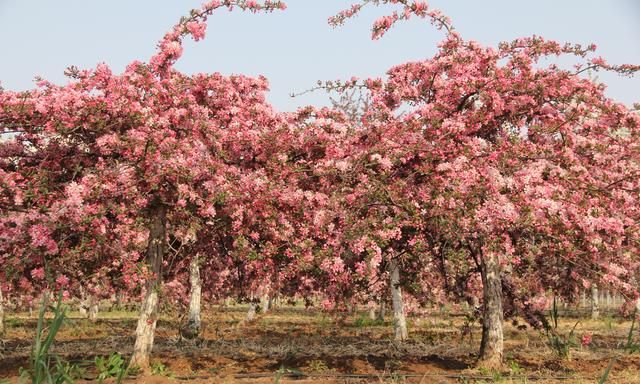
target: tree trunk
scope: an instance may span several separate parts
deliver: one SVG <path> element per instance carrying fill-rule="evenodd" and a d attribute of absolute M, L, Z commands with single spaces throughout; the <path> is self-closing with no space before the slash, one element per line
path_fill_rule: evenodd
<path fill-rule="evenodd" d="M 408 334 L 405 314 L 404 312 L 402 294 L 401 289 L 399 285 L 400 283 L 399 268 L 396 260 L 392 259 L 389 264 L 390 280 L 390 285 L 394 316 L 394 326 L 395 340 L 402 341 L 408 339 Z"/>
<path fill-rule="evenodd" d="M 83 286 L 80 286 L 79 290 L 80 292 L 80 300 L 78 309 L 79 313 L 82 317 L 82 318 L 86 318 L 88 314 L 87 310 L 88 306 L 86 298 L 85 290 Z"/>
<path fill-rule="evenodd" d="M 246 317 L 246 321 L 248 322 L 250 322 L 254 321 L 256 312 L 256 303 L 254 303 L 253 301 L 249 303 L 249 308 Z"/>
<path fill-rule="evenodd" d="M 121 311 L 122 309 L 122 297 L 120 291 L 117 291 L 115 294 L 115 302 L 113 308 L 112 306 L 112 310 L 117 311 Z"/>
<path fill-rule="evenodd" d="M 499 261 L 497 255 L 490 254 L 486 257 L 481 257 L 481 274 L 483 285 L 483 314 L 482 337 L 479 358 L 479 365 L 491 369 L 497 369 L 501 368 L 502 364 L 504 345 L 503 332 L 503 316 L 501 275 Z"/>
<path fill-rule="evenodd" d="M 99 307 L 99 300 L 96 299 L 96 297 L 90 294 L 88 298 L 88 302 L 89 306 L 88 311 L 88 317 L 91 322 L 96 322 L 98 317 Z"/>
<path fill-rule="evenodd" d="M 5 321 L 4 306 L 4 301 L 1 286 L 0 288 L 0 339 L 4 337 L 5 333 L 5 324 L 4 319 Z"/>
<path fill-rule="evenodd" d="M 596 284 L 592 283 L 591 286 L 591 318 L 595 320 L 599 318 L 599 301 L 598 288 Z"/>
<path fill-rule="evenodd" d="M 145 297 L 142 303 L 137 325 L 135 342 L 133 352 L 131 359 L 130 366 L 136 366 L 146 372 L 150 369 L 149 360 L 151 351 L 153 346 L 154 336 L 158 314 L 158 307 L 159 289 L 161 288 L 163 255 L 165 250 L 166 234 L 166 208 L 163 204 L 158 204 L 152 208 L 147 253 L 147 262 L 150 275 L 146 285 Z"/>
<path fill-rule="evenodd" d="M 381 298 L 379 306 L 379 310 L 377 314 L 377 320 L 383 322 L 385 322 L 384 321 L 386 314 L 386 303 L 383 298 L 382 300 Z"/>
<path fill-rule="evenodd" d="M 190 265 L 190 290 L 189 311 L 189 315 L 187 324 L 183 334 L 186 338 L 191 339 L 197 338 L 199 336 L 201 328 L 201 299 L 202 283 L 200 275 L 198 255 L 195 255 L 192 259 Z"/>
<path fill-rule="evenodd" d="M 267 313 L 269 310 L 271 301 L 269 295 L 266 294 L 262 296 L 261 301 L 261 312 L 263 313 Z"/>
<path fill-rule="evenodd" d="M 375 320 L 376 318 L 376 312 L 374 307 L 370 307 L 369 310 L 369 316 L 370 320 Z"/>

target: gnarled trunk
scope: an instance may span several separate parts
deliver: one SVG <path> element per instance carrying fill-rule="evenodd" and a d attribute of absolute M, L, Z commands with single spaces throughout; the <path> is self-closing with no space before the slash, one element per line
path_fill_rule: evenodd
<path fill-rule="evenodd" d="M 201 299 L 202 283 L 200 273 L 198 256 L 196 254 L 192 259 L 190 265 L 190 290 L 189 311 L 188 320 L 185 331 L 183 334 L 186 338 L 196 338 L 199 336 L 201 327 Z"/>
<path fill-rule="evenodd" d="M 599 299 L 598 288 L 596 284 L 592 282 L 591 287 L 591 318 L 595 320 L 599 318 Z"/>
<path fill-rule="evenodd" d="M 147 262 L 151 275 L 146 285 L 145 297 L 142 303 L 136 330 L 136 338 L 130 364 L 130 366 L 135 366 L 140 368 L 144 371 L 148 371 L 150 354 L 153 346 L 154 336 L 158 314 L 158 294 L 161 287 L 162 275 L 162 265 L 166 239 L 166 207 L 162 204 L 158 204 L 151 210 L 151 219 L 149 231 L 149 238 L 147 252 Z"/>
<path fill-rule="evenodd" d="M 390 288 L 392 297 L 392 301 L 394 317 L 394 327 L 395 339 L 398 341 L 403 341 L 408 339 L 408 334 L 406 320 L 403 305 L 402 293 L 399 283 L 400 285 L 399 267 L 396 260 L 392 259 L 389 264 L 390 282 Z"/>
<path fill-rule="evenodd" d="M 503 323 L 502 288 L 500 267 L 497 255 L 491 253 L 485 257 L 481 258 L 481 274 L 483 285 L 483 313 L 482 338 L 479 356 L 479 365 L 487 368 L 496 369 L 501 368 L 504 350 Z"/>

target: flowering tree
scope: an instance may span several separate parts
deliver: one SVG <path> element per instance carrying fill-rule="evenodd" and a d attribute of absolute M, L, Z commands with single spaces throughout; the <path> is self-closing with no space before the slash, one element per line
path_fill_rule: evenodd
<path fill-rule="evenodd" d="M 230 174 L 234 174 L 259 130 L 271 127 L 275 119 L 269 106 L 264 103 L 265 80 L 243 77 L 200 74 L 188 76 L 173 70 L 173 64 L 181 56 L 183 36 L 191 35 L 196 41 L 204 37 L 207 16 L 220 7 L 265 11 L 284 8 L 281 2 L 217 1 L 207 3 L 184 18 L 160 41 L 158 53 L 147 63 L 132 62 L 122 75 L 114 75 L 104 63 L 92 71 L 72 69 L 68 72 L 74 81 L 63 87 L 42 81 L 36 90 L 21 93 L 3 92 L 0 111 L 3 133 L 14 132 L 15 136 L 3 144 L 3 236 L 10 237 L 9 246 L 14 248 L 3 253 L 19 271 L 27 271 L 33 264 L 57 274 L 57 285 L 65 286 L 69 279 L 61 273 L 66 266 L 77 273 L 120 267 L 125 284 L 146 279 L 146 292 L 137 328 L 132 364 L 147 368 L 157 317 L 158 293 L 167 246 L 167 232 L 189 234 L 188 228 L 216 217 L 215 206 Z M 145 247 L 145 267 L 137 271 L 138 262 Z M 31 269 L 33 279 L 42 279 L 41 268 Z M 16 252 L 22 244 L 30 244 L 21 253 Z M 65 222 L 72 223 L 68 228 L 59 228 Z M 92 247 L 90 254 L 79 252 Z M 23 272 L 21 283 L 28 285 Z M 94 247 L 97 238 L 102 246 Z"/>
<path fill-rule="evenodd" d="M 630 75 L 640 67 L 631 65 L 611 66 L 600 58 L 588 58 L 571 71 L 554 65 L 542 66 L 541 59 L 566 53 L 583 59 L 596 48 L 560 44 L 537 37 L 519 39 L 492 49 L 461 38 L 442 14 L 417 1 L 376 1 L 367 3 L 399 3 L 403 10 L 376 21 L 372 36 L 377 39 L 397 21 L 415 15 L 428 19 L 448 32 L 436 55 L 428 60 L 398 65 L 389 71 L 387 80 L 368 79 L 363 84 L 371 93 L 372 104 L 364 117 L 365 137 L 372 140 L 365 150 L 378 172 L 360 181 L 369 186 L 381 185 L 382 194 L 374 195 L 372 205 L 382 206 L 386 216 L 372 221 L 391 224 L 391 239 L 401 240 L 400 245 L 427 243 L 438 246 L 429 258 L 403 251 L 404 264 L 428 270 L 437 250 L 446 248 L 467 256 L 447 262 L 473 263 L 481 277 L 483 294 L 483 335 L 480 353 L 481 364 L 498 367 L 502 359 L 503 287 L 515 285 L 523 303 L 546 288 L 534 282 L 554 280 L 552 287 L 568 292 L 601 270 L 609 283 L 617 283 L 635 295 L 635 289 L 623 281 L 635 271 L 636 263 L 630 255 L 637 242 L 636 214 L 638 158 L 638 114 L 604 97 L 603 87 L 579 76 L 582 71 L 604 69 Z M 358 4 L 331 20 L 337 24 L 359 12 L 363 4 Z M 550 258 L 554 260 L 554 268 L 533 269 Z M 560 272 L 569 273 L 570 279 L 559 278 Z M 408 239 L 406 233 L 417 233 Z"/>
<path fill-rule="evenodd" d="M 363 89 L 369 102 L 361 112 L 309 107 L 290 114 L 276 113 L 265 100 L 266 79 L 214 74 L 183 75 L 172 67 L 182 54 L 182 40 L 189 35 L 198 41 L 204 37 L 208 15 L 222 7 L 265 12 L 285 7 L 280 1 L 214 0 L 184 18 L 160 41 L 157 53 L 147 63 L 133 62 L 118 76 L 102 63 L 92 70 L 69 69 L 70 83 L 62 87 L 40 80 L 36 89 L 25 92 L 0 91 L 0 128 L 7 139 L 0 144 L 0 259 L 4 268 L 0 293 L 20 287 L 26 298 L 43 288 L 96 291 L 96 282 L 104 279 L 107 293 L 144 284 L 144 298 L 137 326 L 132 364 L 148 368 L 163 276 L 170 277 L 169 290 L 176 296 L 186 296 L 183 282 L 188 273 L 192 284 L 189 326 L 198 332 L 200 294 L 250 296 L 281 291 L 289 295 L 321 293 L 325 308 L 342 308 L 345 300 L 368 301 L 391 292 L 396 338 L 406 339 L 405 298 L 423 304 L 455 293 L 482 297 L 483 331 L 479 357 L 482 365 L 499 367 L 503 353 L 503 316 L 518 313 L 532 314 L 544 303 L 540 299 L 548 289 L 567 297 L 593 282 L 616 286 L 635 298 L 638 289 L 629 283 L 637 271 L 640 158 L 638 113 L 603 96 L 604 87 L 579 75 L 588 70 L 607 70 L 630 75 L 640 67 L 628 65 L 614 66 L 593 55 L 594 46 L 563 45 L 534 36 L 490 48 L 460 37 L 447 17 L 417 0 L 373 0 L 354 5 L 331 20 L 336 25 L 359 12 L 365 4 L 393 4 L 401 9 L 374 23 L 373 38 L 380 38 L 395 22 L 414 16 L 425 18 L 447 33 L 436 55 L 426 60 L 391 67 L 385 79 L 352 80 L 331 84 L 342 90 Z M 541 63 L 548 57 L 573 54 L 582 63 L 571 70 Z"/>

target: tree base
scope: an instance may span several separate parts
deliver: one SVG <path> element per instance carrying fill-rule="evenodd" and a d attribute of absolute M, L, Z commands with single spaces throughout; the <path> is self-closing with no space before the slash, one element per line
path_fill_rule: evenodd
<path fill-rule="evenodd" d="M 482 358 L 478 358 L 476 364 L 476 368 L 492 371 L 500 371 L 504 368 L 504 364 L 500 356 L 493 356 L 495 357 Z"/>

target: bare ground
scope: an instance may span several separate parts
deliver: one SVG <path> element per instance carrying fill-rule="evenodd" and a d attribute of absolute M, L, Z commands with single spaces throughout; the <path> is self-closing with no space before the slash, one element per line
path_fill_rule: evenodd
<path fill-rule="evenodd" d="M 632 354 L 625 348 L 631 321 L 609 317 L 599 320 L 580 320 L 575 333 L 576 342 L 569 350 L 569 357 L 560 358 L 548 346 L 547 338 L 539 331 L 507 323 L 505 337 L 505 368 L 499 372 L 489 372 L 473 368 L 479 344 L 480 332 L 478 324 L 472 325 L 470 333 L 464 331 L 464 316 L 437 313 L 414 321 L 410 326 L 410 340 L 403 343 L 393 342 L 390 321 L 383 324 L 371 323 L 364 314 L 350 316 L 342 325 L 316 311 L 286 307 L 258 317 L 252 324 L 244 323 L 245 309 L 241 307 L 221 309 L 215 307 L 206 313 L 203 339 L 195 342 L 181 340 L 177 331 L 179 321 L 173 316 L 164 316 L 159 323 L 152 360 L 162 375 L 133 378 L 126 382 L 149 383 L 187 382 L 192 383 L 270 383 L 274 382 L 319 383 L 381 383 L 385 382 L 446 383 L 480 382 L 595 383 L 615 357 L 608 383 L 640 383 L 640 352 Z M 94 360 L 96 356 L 106 356 L 112 353 L 130 354 L 134 339 L 135 312 L 102 312 L 97 324 L 73 315 L 57 337 L 53 352 L 66 360 L 84 367 L 84 377 L 91 380 L 96 376 Z M 19 367 L 27 367 L 37 320 L 19 314 L 8 319 L 8 331 L 4 341 L 0 363 L 0 377 L 16 383 Z M 559 333 L 566 338 L 577 319 L 561 319 Z M 579 341 L 583 334 L 592 334 L 590 346 L 581 346 Z"/>

